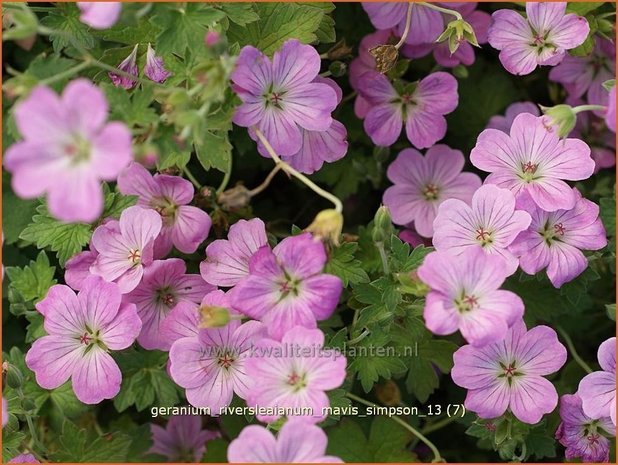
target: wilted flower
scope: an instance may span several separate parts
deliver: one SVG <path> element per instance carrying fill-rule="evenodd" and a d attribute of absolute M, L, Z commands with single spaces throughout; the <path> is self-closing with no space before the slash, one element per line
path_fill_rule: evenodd
<path fill-rule="evenodd" d="M 144 68 L 144 74 L 150 79 L 155 82 L 162 83 L 172 74 L 165 69 L 162 57 L 156 56 L 155 52 L 150 43 L 148 43 L 146 58 L 146 64 Z"/>
<path fill-rule="evenodd" d="M 136 44 L 132 51 L 118 66 L 118 70 L 131 75 L 137 77 L 138 73 L 137 60 L 137 53 L 139 44 Z M 108 75 L 114 85 L 126 89 L 131 89 L 136 84 L 136 80 L 123 74 L 120 74 L 109 72 Z"/>

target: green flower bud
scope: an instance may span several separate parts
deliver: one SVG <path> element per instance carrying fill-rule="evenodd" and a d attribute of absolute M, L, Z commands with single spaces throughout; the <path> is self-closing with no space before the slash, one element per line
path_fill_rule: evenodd
<path fill-rule="evenodd" d="M 25 398 L 22 402 L 22 407 L 24 411 L 29 412 L 33 411 L 36 409 L 36 405 L 34 401 L 30 398 Z"/>
<path fill-rule="evenodd" d="M 200 322 L 199 320 L 198 328 L 202 329 L 207 328 L 214 328 L 223 327 L 227 325 L 231 319 L 229 310 L 227 308 L 215 306 L 199 306 Z"/>
<path fill-rule="evenodd" d="M 393 228 L 390 213 L 386 206 L 381 206 L 377 211 L 374 217 L 374 226 L 372 234 L 372 238 L 374 242 L 384 242 L 391 236 L 393 232 Z"/>
<path fill-rule="evenodd" d="M 329 66 L 329 70 L 331 74 L 335 77 L 340 77 L 345 75 L 347 71 L 347 66 L 344 62 L 340 61 L 333 61 Z"/>
<path fill-rule="evenodd" d="M 23 376 L 20 370 L 15 366 L 9 363 L 6 369 L 6 382 L 8 386 L 14 389 L 18 389 L 22 386 L 23 382 Z"/>
<path fill-rule="evenodd" d="M 469 73 L 467 68 L 464 65 L 460 64 L 456 66 L 455 66 L 452 71 L 454 76 L 461 79 L 465 79 L 469 77 Z"/>
<path fill-rule="evenodd" d="M 550 127 L 554 127 L 557 129 L 557 133 L 560 138 L 566 137 L 574 128 L 577 120 L 576 114 L 573 110 L 571 106 L 565 104 L 561 104 L 553 107 L 541 107 L 543 113 L 546 117 L 546 126 Z"/>
<path fill-rule="evenodd" d="M 25 5 L 27 4 L 12 3 L 10 8 L 3 8 L 3 40 L 16 40 L 29 39 L 37 33 L 38 25 L 38 21 L 37 16 Z"/>

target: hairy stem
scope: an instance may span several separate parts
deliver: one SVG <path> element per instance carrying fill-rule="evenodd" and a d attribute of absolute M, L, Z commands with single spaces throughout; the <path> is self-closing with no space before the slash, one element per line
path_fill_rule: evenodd
<path fill-rule="evenodd" d="M 259 194 L 267 188 L 274 177 L 282 168 L 281 165 L 276 164 L 274 168 L 270 172 L 262 183 L 258 186 L 252 189 L 248 193 L 251 198 Z"/>
<path fill-rule="evenodd" d="M 396 45 L 395 46 L 396 49 L 398 49 L 404 44 L 407 37 L 409 33 L 411 24 L 411 16 L 413 8 L 413 2 L 410 2 L 408 5 L 406 17 L 406 22 L 404 30 L 400 39 Z"/>
<path fill-rule="evenodd" d="M 254 127 L 255 133 L 258 138 L 276 164 L 280 166 L 282 170 L 299 180 L 317 194 L 333 203 L 335 206 L 335 210 L 340 213 L 343 211 L 343 206 L 341 200 L 329 192 L 319 187 L 305 175 L 299 172 L 281 159 L 276 153 L 262 132 L 256 127 Z"/>
<path fill-rule="evenodd" d="M 576 114 L 586 111 L 603 111 L 607 109 L 607 107 L 602 105 L 581 105 L 572 108 L 573 113 Z"/>
<path fill-rule="evenodd" d="M 457 20 L 462 20 L 463 18 L 461 14 L 458 11 L 446 8 L 441 7 L 435 4 L 426 2 L 419 2 L 418 5 L 421 5 L 439 12 L 447 14 L 454 16 Z"/>
<path fill-rule="evenodd" d="M 224 192 L 230 180 L 232 172 L 232 165 L 233 163 L 232 156 L 231 153 L 227 161 L 226 171 L 223 178 L 221 183 L 218 188 L 217 187 L 216 194 L 217 196 Z"/>
<path fill-rule="evenodd" d="M 194 186 L 194 187 L 199 190 L 203 187 L 202 186 L 197 180 L 188 168 L 186 166 L 183 168 L 183 172 L 191 182 Z"/>
<path fill-rule="evenodd" d="M 565 341 L 567 345 L 568 349 L 576 363 L 578 363 L 582 369 L 588 373 L 592 373 L 593 371 L 589 365 L 581 358 L 576 350 L 571 338 L 567 333 L 561 326 L 557 326 L 556 328 L 562 337 Z"/>
<path fill-rule="evenodd" d="M 389 418 L 397 423 L 409 431 L 428 447 L 430 448 L 434 456 L 433 462 L 444 462 L 444 460 L 441 456 L 439 451 L 435 445 L 420 432 L 411 425 L 406 422 L 398 416 L 389 416 Z M 346 395 L 350 399 L 367 406 L 372 407 L 377 407 L 377 405 L 373 403 L 348 392 Z"/>

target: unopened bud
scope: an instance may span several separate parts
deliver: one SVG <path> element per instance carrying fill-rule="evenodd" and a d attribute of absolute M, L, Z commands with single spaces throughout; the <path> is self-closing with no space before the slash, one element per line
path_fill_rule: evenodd
<path fill-rule="evenodd" d="M 347 66 L 344 62 L 338 61 L 333 61 L 329 66 L 329 70 L 333 77 L 339 77 L 344 76 L 347 70 Z"/>
<path fill-rule="evenodd" d="M 454 76 L 461 79 L 465 79 L 468 78 L 469 74 L 468 70 L 464 65 L 460 64 L 456 66 L 455 66 L 452 71 Z"/>
<path fill-rule="evenodd" d="M 22 4 L 14 3 L 15 9 L 11 9 L 10 12 L 3 11 L 3 40 L 27 40 L 36 35 L 38 27 L 38 18 L 26 4 Z"/>
<path fill-rule="evenodd" d="M 397 48 L 393 45 L 378 45 L 369 49 L 369 53 L 374 57 L 376 65 L 376 70 L 381 73 L 384 74 L 391 70 L 395 65 L 398 59 L 399 52 Z"/>
<path fill-rule="evenodd" d="M 239 184 L 223 192 L 218 196 L 217 200 L 222 209 L 228 211 L 237 210 L 245 207 L 250 204 L 251 196 L 250 191 L 243 184 Z"/>
<path fill-rule="evenodd" d="M 199 329 L 212 328 L 216 328 L 225 326 L 229 323 L 231 319 L 229 310 L 227 308 L 207 305 L 199 306 L 199 312 L 200 320 L 198 326 Z"/>
<path fill-rule="evenodd" d="M 313 234 L 314 237 L 334 245 L 338 246 L 343 227 L 343 215 L 338 211 L 334 209 L 327 209 L 318 213 L 313 221 L 305 230 Z"/>
<path fill-rule="evenodd" d="M 393 233 L 393 228 L 390 213 L 386 206 L 381 206 L 377 211 L 374 217 L 374 228 L 372 234 L 372 238 L 374 242 L 385 242 Z"/>
<path fill-rule="evenodd" d="M 382 383 L 381 383 L 376 386 L 375 391 L 376 396 L 380 403 L 386 406 L 396 406 L 400 404 L 401 400 L 401 392 L 398 386 L 393 380 L 388 380 Z"/>
<path fill-rule="evenodd" d="M 343 39 L 338 42 L 329 50 L 328 49 L 327 55 L 328 59 L 333 60 L 340 60 L 349 57 L 353 51 L 352 47 L 348 46 L 345 41 L 345 39 Z"/>
<path fill-rule="evenodd" d="M 572 131 L 576 124 L 577 119 L 576 114 L 571 106 L 565 104 L 561 104 L 553 107 L 540 107 L 545 116 L 543 120 L 546 127 L 550 130 L 555 129 L 557 131 L 557 135 L 561 138 L 565 137 Z"/>
<path fill-rule="evenodd" d="M 23 383 L 23 376 L 20 370 L 16 366 L 9 364 L 6 370 L 6 382 L 8 386 L 14 389 L 17 389 L 21 387 Z"/>
<path fill-rule="evenodd" d="M 36 405 L 34 401 L 30 398 L 25 398 L 22 402 L 22 407 L 26 412 L 30 412 L 35 410 L 36 409 Z"/>
<path fill-rule="evenodd" d="M 205 35 L 204 40 L 206 46 L 209 47 L 213 47 L 218 43 L 220 39 L 220 35 L 219 32 L 213 30 L 209 30 Z"/>
<path fill-rule="evenodd" d="M 397 273 L 395 276 L 400 284 L 398 288 L 401 293 L 413 295 L 417 297 L 422 297 L 426 296 L 430 289 L 425 283 L 421 281 L 416 272 L 412 272 L 408 273 Z"/>

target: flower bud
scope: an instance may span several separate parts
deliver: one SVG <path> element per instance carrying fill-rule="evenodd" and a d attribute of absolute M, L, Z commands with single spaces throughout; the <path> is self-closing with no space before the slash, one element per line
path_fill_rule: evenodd
<path fill-rule="evenodd" d="M 146 58 L 146 64 L 144 68 L 144 74 L 151 80 L 155 82 L 160 83 L 164 82 L 171 74 L 168 70 L 165 69 L 162 57 L 156 56 L 155 52 L 150 43 L 148 43 Z"/>
<path fill-rule="evenodd" d="M 312 233 L 314 237 L 327 242 L 336 246 L 339 246 L 339 239 L 342 232 L 343 224 L 343 215 L 335 209 L 327 209 L 318 213 L 313 221 L 305 230 L 306 231 Z"/>
<path fill-rule="evenodd" d="M 33 411 L 36 409 L 36 405 L 34 401 L 30 398 L 24 398 L 22 402 L 22 407 L 24 411 L 29 412 Z"/>
<path fill-rule="evenodd" d="M 374 242 L 385 242 L 393 233 L 393 228 L 390 213 L 386 206 L 381 206 L 377 211 L 374 217 L 374 226 L 372 234 L 372 238 Z"/>
<path fill-rule="evenodd" d="M 229 310 L 227 308 L 207 305 L 203 305 L 198 308 L 200 319 L 198 328 L 202 329 L 209 328 L 216 328 L 225 326 L 229 323 L 231 319 Z"/>
<path fill-rule="evenodd" d="M 23 376 L 21 372 L 17 367 L 12 364 L 8 364 L 6 368 L 6 382 L 8 386 L 14 389 L 17 389 L 21 387 L 23 383 Z"/>
<path fill-rule="evenodd" d="M 221 207 L 223 209 L 227 211 L 237 210 L 245 207 L 250 204 L 251 196 L 250 191 L 243 184 L 239 184 L 219 194 L 217 201 Z"/>
<path fill-rule="evenodd" d="M 3 40 L 28 40 L 37 34 L 38 22 L 37 16 L 25 5 L 27 4 L 12 3 L 13 7 L 9 10 L 3 9 Z"/>
<path fill-rule="evenodd" d="M 428 293 L 430 289 L 425 283 L 421 281 L 416 272 L 412 272 L 408 273 L 397 273 L 395 276 L 400 284 L 399 289 L 400 293 L 413 295 L 417 297 L 424 297 Z"/>
<path fill-rule="evenodd" d="M 395 65 L 398 59 L 399 52 L 397 48 L 393 45 L 377 45 L 368 50 L 370 54 L 374 57 L 376 64 L 376 70 L 381 73 L 384 74 L 391 70 Z"/>
<path fill-rule="evenodd" d="M 345 43 L 345 39 L 342 39 L 335 44 L 327 53 L 327 58 L 331 60 L 340 60 L 349 57 L 352 53 L 353 49 Z"/>
<path fill-rule="evenodd" d="M 219 41 L 220 40 L 220 36 L 219 32 L 213 30 L 209 30 L 205 35 L 204 40 L 205 45 L 210 48 L 215 46 Z"/>
<path fill-rule="evenodd" d="M 455 66 L 452 71 L 454 76 L 461 79 L 465 79 L 469 77 L 469 73 L 467 67 L 461 64 Z"/>
<path fill-rule="evenodd" d="M 138 73 L 137 60 L 137 53 L 139 44 L 136 44 L 132 51 L 117 67 L 120 71 L 137 77 Z M 111 72 L 108 75 L 114 86 L 121 87 L 125 89 L 131 89 L 135 85 L 137 81 L 123 74 L 122 75 Z"/>
<path fill-rule="evenodd" d="M 548 129 L 555 127 L 557 130 L 557 135 L 561 138 L 565 137 L 572 131 L 576 124 L 577 119 L 576 114 L 571 106 L 565 104 L 561 104 L 553 107 L 541 107 L 542 111 L 545 116 L 544 123 Z"/>
<path fill-rule="evenodd" d="M 398 386 L 394 381 L 390 380 L 386 380 L 385 382 L 379 384 L 375 387 L 375 391 L 376 397 L 380 403 L 386 406 L 396 406 L 400 404 L 401 400 L 401 392 Z"/>
<path fill-rule="evenodd" d="M 344 76 L 347 70 L 347 66 L 344 62 L 338 61 L 333 61 L 329 66 L 329 70 L 333 77 L 339 77 Z"/>

